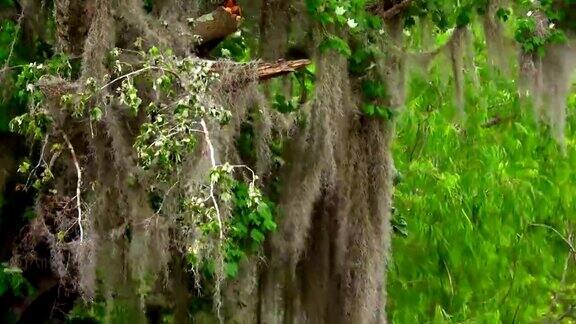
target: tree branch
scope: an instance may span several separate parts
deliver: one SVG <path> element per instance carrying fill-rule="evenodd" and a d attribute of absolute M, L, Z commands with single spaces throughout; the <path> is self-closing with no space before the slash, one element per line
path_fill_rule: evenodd
<path fill-rule="evenodd" d="M 82 175 L 81 168 L 79 163 L 73 146 L 66 134 L 62 132 L 63 139 L 64 139 L 70 151 L 74 165 L 76 169 L 77 175 L 76 198 L 78 216 L 77 219 L 78 224 L 80 233 L 79 234 L 79 238 L 81 244 L 83 241 L 84 233 L 82 223 L 83 219 L 82 218 L 82 208 L 81 197 Z"/>
<path fill-rule="evenodd" d="M 299 60 L 291 60 L 289 61 L 281 60 L 274 63 L 267 63 L 265 62 L 260 64 L 257 69 L 258 73 L 258 77 L 260 81 L 268 80 L 268 79 L 276 77 L 295 72 L 297 70 L 305 67 L 311 64 L 311 61 L 307 59 L 301 59 Z"/>
<path fill-rule="evenodd" d="M 16 43 L 19 37 L 19 34 L 21 30 L 22 26 L 22 21 L 24 17 L 24 12 L 22 11 L 19 16 L 17 20 L 17 24 L 16 29 L 14 33 L 12 41 L 10 45 L 8 53 L 8 57 L 7 57 L 3 68 L 0 72 L 0 80 L 2 77 L 2 75 L 4 71 L 8 69 L 15 46 Z"/>
<path fill-rule="evenodd" d="M 368 11 L 379 16 L 384 20 L 387 20 L 393 18 L 409 7 L 412 4 L 413 0 L 404 0 L 394 5 L 390 8 L 386 9 L 382 3 L 376 3 L 369 6 L 367 8 Z"/>
<path fill-rule="evenodd" d="M 223 73 L 228 70 L 233 69 L 245 70 L 245 76 L 231 80 L 225 81 L 224 87 L 230 91 L 241 88 L 253 82 L 259 81 L 262 82 L 267 80 L 294 72 L 311 64 L 311 60 L 306 59 L 285 61 L 283 59 L 273 63 L 269 62 L 264 62 L 256 63 L 255 72 L 253 67 L 246 67 L 239 63 L 220 61 L 206 61 L 214 63 L 211 68 L 211 72 L 216 73 Z M 43 78 L 37 85 L 48 100 L 54 100 L 58 101 L 63 95 L 81 91 L 82 85 L 77 82 L 69 82 L 60 78 Z M 135 76 L 156 69 L 162 70 L 162 68 L 149 66 L 134 70 L 111 81 L 100 87 L 100 91 L 112 86 L 119 81 L 129 76 Z M 74 156 L 73 146 L 68 145 L 74 160 L 78 174 L 78 192 L 77 196 L 78 208 L 78 214 L 81 235 L 83 231 L 80 223 L 82 219 L 82 213 L 80 201 L 81 171 Z M 175 73 L 168 70 L 164 72 Z M 69 141 L 65 138 L 66 141 L 69 145 Z"/>
<path fill-rule="evenodd" d="M 216 214 L 217 219 L 219 227 L 219 232 L 220 244 L 224 238 L 223 229 L 223 224 L 219 205 L 215 195 L 215 181 L 210 178 L 210 199 L 212 200 Z M 206 143 L 208 147 L 209 155 L 211 164 L 213 171 L 217 167 L 216 154 L 215 149 L 212 143 L 210 136 L 209 130 L 206 123 L 204 119 L 201 119 L 201 125 L 203 130 Z"/>
<path fill-rule="evenodd" d="M 194 20 L 194 25 L 192 29 L 192 34 L 200 37 L 200 40 L 198 50 L 203 53 L 207 53 L 216 46 L 224 39 L 228 36 L 236 32 L 238 29 L 242 20 L 240 16 L 229 11 L 224 7 L 219 7 L 212 12 L 202 16 Z"/>
<path fill-rule="evenodd" d="M 311 64 L 311 60 L 307 59 L 301 59 L 297 60 L 280 60 L 276 62 L 265 62 L 259 63 L 257 69 L 256 67 L 257 78 L 260 82 L 291 73 L 303 68 Z M 60 98 L 62 95 L 78 91 L 79 87 L 78 83 L 71 83 L 59 78 L 48 78 L 41 81 L 38 85 L 46 97 L 51 98 Z M 228 65 L 224 64 L 214 64 L 212 71 L 218 73 L 227 68 L 232 68 Z M 136 75 L 152 69 L 154 68 L 142 68 L 129 73 L 131 75 Z M 107 87 L 127 76 L 125 75 L 116 79 L 112 82 L 107 83 L 103 88 Z M 247 83 L 252 80 L 247 79 L 245 80 L 240 80 L 240 83 L 246 82 Z"/>

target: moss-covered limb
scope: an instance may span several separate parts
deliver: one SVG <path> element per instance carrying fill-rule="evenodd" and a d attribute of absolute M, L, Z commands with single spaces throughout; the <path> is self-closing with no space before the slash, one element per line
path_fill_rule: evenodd
<path fill-rule="evenodd" d="M 514 48 L 513 40 L 505 35 L 504 25 L 497 17 L 498 10 L 501 8 L 503 2 L 500 0 L 489 0 L 486 6 L 486 13 L 482 17 L 482 24 L 486 41 L 488 61 L 496 68 L 507 74 L 510 74 L 510 67 L 507 61 L 508 57 L 510 57 Z"/>
<path fill-rule="evenodd" d="M 306 67 L 312 63 L 309 59 L 301 59 L 299 60 L 280 60 L 276 62 L 264 62 L 256 63 L 256 74 L 253 76 L 247 74 L 243 77 L 231 80 L 234 84 L 221 85 L 223 89 L 233 89 L 237 86 L 242 86 L 257 80 L 255 78 L 260 81 L 264 81 L 291 73 Z M 71 83 L 62 79 L 45 79 L 38 85 L 44 94 L 49 98 L 59 98 L 64 95 L 76 92 L 81 89 L 81 85 L 77 82 Z M 232 62 L 203 60 L 203 62 L 209 62 L 212 66 L 212 72 L 221 74 L 233 69 L 243 69 L 244 65 Z M 142 68 L 126 74 L 125 76 L 135 76 L 142 73 L 149 72 L 152 68 Z M 125 77 L 122 76 L 115 79 L 117 82 L 110 82 L 101 90 L 110 90 L 105 88 L 114 86 Z M 135 57 L 129 54 L 130 60 L 135 62 Z"/>
<path fill-rule="evenodd" d="M 55 1 L 55 15 L 54 13 L 56 28 L 56 50 L 76 57 L 81 55 L 83 51 L 85 37 L 88 32 L 92 18 L 96 9 L 90 3 L 94 2 L 87 2 L 76 0 L 68 1 Z"/>
<path fill-rule="evenodd" d="M 461 42 L 463 38 L 468 37 L 465 34 L 469 33 L 468 26 L 456 27 L 446 42 L 440 45 L 435 48 L 419 52 L 407 50 L 400 45 L 391 42 L 387 42 L 386 47 L 387 50 L 398 56 L 403 56 L 416 67 L 428 68 L 429 64 L 439 55 L 446 52 L 449 52 L 452 47 L 457 43 Z"/>
<path fill-rule="evenodd" d="M 244 65 L 224 61 L 212 62 L 194 57 L 183 60 L 182 51 L 176 50 L 177 56 L 152 47 L 134 66 L 117 68 L 104 90 L 118 90 L 122 99 L 105 102 L 93 121 L 84 114 L 90 105 L 79 108 L 83 124 L 57 122 L 58 127 L 78 128 L 91 151 L 83 154 L 84 170 L 96 170 L 82 182 L 95 185 L 85 188 L 84 202 L 92 209 L 85 208 L 85 242 L 93 251 L 103 294 L 108 303 L 108 317 L 115 320 L 117 305 L 124 307 L 126 315 L 141 321 L 154 283 L 162 280 L 173 254 L 169 252 L 172 244 L 196 257 L 216 259 L 214 304 L 217 309 L 220 304 L 220 279 L 223 275 L 219 240 L 226 236 L 226 220 L 231 218 L 231 210 L 215 197 L 214 180 L 210 179 L 210 200 L 206 199 L 207 177 L 217 160 L 243 165 L 234 141 L 253 106 L 268 114 L 266 101 L 255 86 L 257 82 L 293 72 L 310 64 L 309 60 L 282 61 Z M 284 322 L 298 322 L 301 318 L 312 317 L 317 305 L 327 311 L 315 318 L 364 323 L 383 320 L 385 264 L 390 236 L 391 160 L 389 146 L 393 131 L 392 122 L 361 116 L 358 106 L 362 99 L 352 86 L 356 80 L 349 74 L 347 58 L 335 52 L 318 53 L 318 80 L 309 120 L 296 150 L 287 160 L 290 165 L 284 171 L 287 176 L 279 206 L 285 214 L 279 233 L 271 244 L 271 259 L 267 283 L 261 290 L 260 301 L 245 307 L 226 302 L 254 295 L 257 285 L 246 280 L 258 280 L 254 263 L 236 286 L 226 286 L 223 303 L 235 317 L 253 318 L 258 311 L 264 322 L 276 322 L 276 314 L 283 314 Z M 171 28 L 161 28 L 155 17 L 138 9 L 139 0 L 129 0 L 121 7 L 111 0 L 97 0 L 108 7 L 98 10 L 83 41 L 83 79 L 73 84 L 57 80 L 51 84 L 40 85 L 42 90 L 55 93 L 48 111 L 70 114 L 61 108 L 60 99 L 63 93 L 89 91 L 91 85 L 97 94 L 103 86 L 87 80 L 106 83 L 104 72 L 109 72 L 102 62 L 108 48 L 119 44 L 115 36 L 105 39 L 97 35 L 109 35 L 122 30 L 118 23 L 131 25 L 138 32 L 133 35 L 151 35 L 150 40 L 162 33 L 172 33 L 165 40 L 169 48 L 182 47 Z M 404 95 L 403 57 L 398 53 L 392 53 L 379 68 L 386 70 L 382 75 L 391 90 L 386 105 L 395 108 L 401 106 Z M 151 198 L 150 187 L 161 196 L 170 195 L 164 180 L 177 187 L 172 191 L 182 194 L 173 200 L 192 197 L 190 204 L 196 208 L 197 200 L 216 210 L 205 215 L 191 211 L 181 204 L 153 206 L 156 193 Z M 314 296 L 302 291 L 300 283 L 308 283 L 311 288 L 318 275 L 311 272 L 301 273 L 299 268 L 302 260 L 310 256 L 310 270 L 313 261 L 322 259 L 320 272 L 333 279 L 325 290 Z M 204 111 L 216 111 L 208 101 L 216 101 L 232 113 L 229 127 L 217 128 L 215 119 L 203 124 L 203 129 L 197 129 L 193 122 L 210 118 Z M 207 166 L 178 174 L 173 170 L 181 168 L 180 161 L 196 155 L 206 160 L 208 151 L 212 161 Z M 128 125 L 136 119 L 127 113 L 127 106 L 142 118 L 134 123 L 146 122 L 160 129 L 149 127 L 139 145 Z M 210 63 L 213 72 L 220 74 L 218 82 L 209 83 L 193 77 L 204 74 L 203 63 Z M 135 162 L 136 151 L 144 162 L 156 152 L 168 152 L 163 159 L 150 159 L 149 168 L 139 169 Z M 177 146 L 181 141 L 173 134 L 185 134 L 181 139 L 204 142 L 195 151 Z M 386 22 L 397 22 L 389 32 L 397 37 L 394 46 L 402 48 L 400 16 Z M 187 300 L 186 292 L 178 290 L 178 311 L 181 318 L 187 317 L 182 309 Z M 153 174 L 154 168 L 171 167 L 162 181 Z M 66 176 L 69 196 L 73 194 L 75 176 Z M 194 96 L 171 109 L 183 93 Z M 197 224 L 211 226 L 204 235 L 196 229 Z M 149 102 L 159 105 L 146 111 L 140 106 Z M 264 233 L 256 231 L 252 235 L 262 242 Z M 81 268 L 82 276 L 91 275 L 91 269 Z M 88 128 L 89 121 L 97 126 L 92 134 Z M 331 305 L 337 305 L 338 312 L 327 312 Z M 131 9 L 143 15 L 129 17 Z M 212 135 L 206 140 L 195 132 L 206 134 Z M 219 221 L 203 222 L 208 216 Z M 193 89 L 194 80 L 203 85 Z M 122 16 L 111 17 L 111 13 L 120 12 Z M 327 223 L 334 224 L 333 228 L 323 227 Z M 271 144 L 264 139 L 262 147 Z M 188 234 L 183 225 L 193 230 Z M 87 101 L 96 97 L 89 93 Z M 92 276 L 92 291 L 96 282 Z"/>
<path fill-rule="evenodd" d="M 159 17 L 146 13 L 142 0 L 131 0 L 113 4 L 115 26 L 123 31 L 118 36 L 117 42 L 124 43 L 132 43 L 138 36 L 153 44 L 170 44 L 173 49 L 182 53 L 189 52 L 194 46 L 198 52 L 206 53 L 225 38 L 238 30 L 241 22 L 240 16 L 224 7 L 219 6 L 211 12 L 199 17 L 187 17 L 185 13 L 192 13 L 196 11 L 188 8 L 183 13 L 173 14 L 168 17 L 163 12 L 170 12 L 175 13 L 174 8 L 170 8 L 171 11 L 162 10 Z M 86 2 L 74 0 L 55 2 L 55 13 L 57 44 L 58 49 L 73 56 L 79 56 L 83 53 L 84 45 L 94 18 L 98 18 L 96 14 L 102 16 L 101 5 L 96 5 L 96 2 Z M 162 23 L 167 24 L 171 28 L 167 28 Z M 104 17 L 108 19 L 113 17 Z"/>
<path fill-rule="evenodd" d="M 149 2 L 152 10 L 152 14 L 158 17 L 162 20 L 180 19 L 183 17 L 197 17 L 200 7 L 198 1 L 176 0 L 154 0 L 153 2 Z M 212 10 L 213 8 L 209 9 Z"/>
<path fill-rule="evenodd" d="M 534 115 L 538 121 L 551 127 L 551 134 L 560 145 L 565 149 L 566 141 L 564 136 L 565 131 L 567 111 L 567 104 L 565 98 L 569 95 L 571 84 L 571 76 L 576 69 L 576 43 L 572 29 L 564 24 L 565 20 L 551 16 L 550 7 L 540 7 L 532 11 L 529 18 L 523 19 L 515 35 L 516 41 L 521 45 L 519 85 L 521 94 L 530 96 L 533 102 Z M 569 16 L 570 8 L 557 7 L 561 10 L 568 10 L 564 13 Z"/>
<path fill-rule="evenodd" d="M 413 0 L 403 0 L 400 2 L 396 3 L 391 6 L 384 1 L 379 2 L 368 6 L 367 10 L 379 16 L 385 20 L 391 19 L 400 14 L 410 6 L 413 2 Z"/>

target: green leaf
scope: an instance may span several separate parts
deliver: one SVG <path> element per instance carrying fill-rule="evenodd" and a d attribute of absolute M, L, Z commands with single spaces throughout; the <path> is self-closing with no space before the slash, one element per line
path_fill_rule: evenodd
<path fill-rule="evenodd" d="M 20 164 L 18 168 L 18 172 L 22 174 L 27 174 L 29 171 L 31 166 L 29 162 L 30 161 L 25 160 Z"/>
<path fill-rule="evenodd" d="M 260 203 L 257 207 L 257 211 L 260 216 L 264 219 L 273 219 L 271 211 L 269 207 L 266 203 Z"/>
<path fill-rule="evenodd" d="M 362 113 L 366 116 L 369 117 L 373 117 L 375 114 L 376 107 L 372 104 L 364 104 L 361 109 Z"/>
<path fill-rule="evenodd" d="M 504 22 L 508 21 L 509 18 L 511 14 L 511 12 L 509 9 L 505 8 L 499 8 L 497 12 L 496 13 L 496 17 L 500 19 L 500 20 Z"/>
<path fill-rule="evenodd" d="M 282 113 L 288 113 L 296 111 L 298 108 L 297 99 L 299 98 L 293 98 L 289 100 L 284 96 L 280 94 L 276 94 L 274 97 L 273 108 Z"/>
<path fill-rule="evenodd" d="M 238 273 L 239 267 L 238 263 L 232 262 L 230 263 L 226 263 L 225 270 L 226 274 L 228 278 L 234 278 L 236 277 Z"/>
<path fill-rule="evenodd" d="M 383 83 L 375 80 L 368 79 L 363 81 L 361 86 L 363 95 L 369 100 L 382 99 L 386 98 L 387 94 L 386 88 Z"/>
<path fill-rule="evenodd" d="M 262 243 L 263 242 L 265 238 L 264 234 L 257 229 L 252 229 L 250 235 L 253 240 L 258 243 Z"/>
<path fill-rule="evenodd" d="M 263 226 L 266 230 L 271 231 L 275 231 L 277 227 L 277 224 L 272 220 L 266 219 L 263 224 Z"/>
<path fill-rule="evenodd" d="M 149 50 L 148 53 L 151 57 L 155 58 L 160 56 L 160 51 L 156 46 L 152 46 Z"/>
<path fill-rule="evenodd" d="M 236 237 L 240 238 L 244 238 L 247 237 L 248 233 L 248 227 L 244 224 L 239 222 L 233 226 L 233 233 Z"/>
<path fill-rule="evenodd" d="M 456 25 L 459 27 L 463 27 L 467 25 L 471 22 L 471 9 L 468 7 L 464 8 L 463 7 L 457 17 L 456 21 Z"/>
<path fill-rule="evenodd" d="M 351 56 L 352 52 L 347 42 L 341 38 L 334 35 L 330 35 L 320 44 L 319 48 L 321 52 L 325 52 L 328 50 L 334 50 L 343 55 L 347 57 Z"/>
<path fill-rule="evenodd" d="M 101 121 L 103 114 L 102 108 L 98 106 L 94 106 L 96 107 L 93 107 L 90 113 L 91 113 L 91 120 L 96 121 Z"/>
<path fill-rule="evenodd" d="M 375 107 L 375 115 L 379 118 L 385 120 L 390 120 L 392 116 L 392 114 L 391 110 L 387 107 L 381 106 L 379 105 Z"/>
<path fill-rule="evenodd" d="M 248 215 L 248 219 L 255 225 L 259 227 L 262 223 L 263 221 L 257 212 L 250 212 Z"/>

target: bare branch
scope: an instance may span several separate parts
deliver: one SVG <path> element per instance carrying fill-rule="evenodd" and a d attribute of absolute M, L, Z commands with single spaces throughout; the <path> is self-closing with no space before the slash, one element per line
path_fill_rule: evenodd
<path fill-rule="evenodd" d="M 81 244 L 83 241 L 83 234 L 82 217 L 81 196 L 82 174 L 80 166 L 73 146 L 66 134 L 62 132 L 63 139 L 64 139 L 70 151 L 72 158 L 74 164 L 76 169 L 77 175 L 76 199 L 77 204 L 78 218 L 77 222 L 79 227 L 80 235 L 79 239 Z"/>
<path fill-rule="evenodd" d="M 24 12 L 22 11 L 19 16 L 17 22 L 17 26 L 11 43 L 9 49 L 8 55 L 5 62 L 4 66 L 0 71 L 0 80 L 2 77 L 4 72 L 9 69 L 9 64 L 11 60 L 15 46 L 16 43 L 19 38 L 19 34 L 21 30 L 22 26 L 22 21 L 24 17 Z"/>
<path fill-rule="evenodd" d="M 221 216 L 220 208 L 215 195 L 215 183 L 211 178 L 210 183 L 210 198 L 212 201 L 214 206 L 219 227 L 219 235 L 221 242 L 224 238 L 223 231 L 223 224 Z M 204 119 L 200 121 L 203 130 L 206 143 L 208 147 L 209 155 L 210 160 L 212 168 L 216 168 L 218 165 L 216 160 L 216 156 L 215 149 L 212 143 L 207 125 Z"/>
<path fill-rule="evenodd" d="M 546 224 L 532 223 L 533 224 L 529 224 L 529 226 L 546 228 L 552 231 L 560 237 L 566 244 L 569 248 L 572 253 L 576 253 L 576 249 L 573 245 L 572 242 L 563 235 L 555 228 L 551 226 Z"/>
<path fill-rule="evenodd" d="M 41 151 L 41 154 L 36 166 L 32 169 L 29 174 L 26 182 L 25 187 L 27 189 L 29 188 L 30 180 L 31 180 L 33 175 L 35 175 L 37 170 L 43 165 L 47 165 L 44 159 L 45 154 L 47 145 L 49 140 L 49 134 L 45 136 L 45 137 Z"/>
<path fill-rule="evenodd" d="M 311 64 L 311 61 L 307 59 L 302 59 L 298 60 L 291 60 L 289 61 L 281 60 L 274 63 L 261 63 L 258 67 L 258 77 L 260 81 L 268 80 L 268 79 L 276 77 L 295 72 L 297 70 L 305 67 Z"/>

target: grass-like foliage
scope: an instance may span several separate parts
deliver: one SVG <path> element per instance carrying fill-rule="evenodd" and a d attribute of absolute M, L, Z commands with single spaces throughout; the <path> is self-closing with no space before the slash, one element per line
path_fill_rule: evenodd
<path fill-rule="evenodd" d="M 479 72 L 482 86 L 476 88 L 470 83 L 466 94 L 468 117 L 465 127 L 456 127 L 452 121 L 451 85 L 442 84 L 442 69 L 433 69 L 426 80 L 418 78 L 411 82 L 412 92 L 405 111 L 399 119 L 398 134 L 395 151 L 396 165 L 403 177 L 395 192 L 396 219 L 406 219 L 408 237 L 396 236 L 393 246 L 393 261 L 389 264 L 388 305 L 391 319 L 396 323 L 448 322 L 469 323 L 524 323 L 543 318 L 559 319 L 569 310 L 574 294 L 569 293 L 570 280 L 573 276 L 573 252 L 571 248 L 574 227 L 572 221 L 575 208 L 576 176 L 574 165 L 576 161 L 575 122 L 573 116 L 576 100 L 574 93 L 569 99 L 566 148 L 565 155 L 544 127 L 535 125 L 530 106 L 520 99 L 513 81 L 503 76 L 494 76 L 484 67 Z"/>

